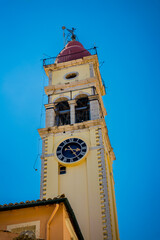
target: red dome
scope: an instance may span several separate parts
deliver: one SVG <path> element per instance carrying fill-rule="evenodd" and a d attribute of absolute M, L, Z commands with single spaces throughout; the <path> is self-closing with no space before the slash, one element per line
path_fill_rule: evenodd
<path fill-rule="evenodd" d="M 91 55 L 83 46 L 80 42 L 73 40 L 71 41 L 70 41 L 60 53 L 57 57 L 56 59 L 56 63 L 60 63 L 69 61 L 79 59 L 84 57 L 87 56 Z"/>

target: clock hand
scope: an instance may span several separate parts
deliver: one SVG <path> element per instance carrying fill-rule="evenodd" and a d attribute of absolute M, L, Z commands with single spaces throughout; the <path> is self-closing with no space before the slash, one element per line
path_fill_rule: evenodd
<path fill-rule="evenodd" d="M 70 150 L 71 150 L 74 155 L 78 157 L 74 150 L 69 146 L 68 146 Z"/>
<path fill-rule="evenodd" d="M 73 149 L 69 146 L 69 149 L 67 148 L 65 148 L 65 151 L 70 150 L 68 151 L 70 151 L 75 155 L 77 156 Z"/>
<path fill-rule="evenodd" d="M 65 147 L 65 151 L 69 150 L 70 152 L 70 149 L 66 148 Z"/>
<path fill-rule="evenodd" d="M 75 151 L 73 150 L 78 151 L 79 151 L 81 150 L 77 148 L 77 149 L 74 149 L 74 150 L 69 146 L 69 148 L 70 149 L 66 148 L 65 149 L 66 152 L 68 150 L 73 152 Z"/>
<path fill-rule="evenodd" d="M 76 149 L 74 150 L 76 151 L 80 151 L 80 149 L 78 148 Z"/>

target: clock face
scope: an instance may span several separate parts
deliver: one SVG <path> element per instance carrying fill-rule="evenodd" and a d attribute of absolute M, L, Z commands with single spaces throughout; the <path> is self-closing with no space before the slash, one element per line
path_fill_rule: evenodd
<path fill-rule="evenodd" d="M 82 140 L 77 138 L 70 138 L 64 141 L 57 147 L 56 154 L 59 160 L 65 163 L 73 163 L 78 161 L 82 159 L 85 155 L 87 151 L 87 147 L 86 143 Z"/>

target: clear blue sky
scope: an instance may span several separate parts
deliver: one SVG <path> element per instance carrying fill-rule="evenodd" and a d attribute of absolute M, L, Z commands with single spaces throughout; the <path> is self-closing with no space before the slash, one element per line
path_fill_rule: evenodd
<path fill-rule="evenodd" d="M 104 98 L 107 114 L 106 121 L 112 146 L 117 159 L 113 164 L 117 207 L 120 233 L 121 240 L 160 240 L 159 220 L 160 208 L 160 195 L 159 180 L 160 158 L 159 142 L 160 128 L 159 120 L 160 116 L 159 98 L 160 78 L 160 2 L 156 0 L 128 0 L 70 1 L 13 0 L 1 1 L 0 12 L 1 33 L 0 44 L 0 69 L 1 131 L 0 145 L 1 149 L 0 162 L 1 166 L 0 171 L 0 187 L 1 191 L 0 198 L 0 204 L 39 199 L 40 179 L 40 158 L 36 165 L 38 172 L 34 171 L 33 166 L 38 153 L 39 136 L 37 130 L 40 126 L 40 119 L 42 104 L 43 86 L 48 83 L 43 71 L 41 59 L 47 56 L 55 56 L 63 49 L 62 26 L 75 27 L 80 42 L 87 48 L 93 47 L 94 43 L 98 48 L 99 61 L 104 63 L 101 68 L 101 73 L 106 86 L 107 94 Z M 42 127 L 44 118 L 44 108 L 43 112 Z M 45 103 L 45 96 L 43 102 Z"/>

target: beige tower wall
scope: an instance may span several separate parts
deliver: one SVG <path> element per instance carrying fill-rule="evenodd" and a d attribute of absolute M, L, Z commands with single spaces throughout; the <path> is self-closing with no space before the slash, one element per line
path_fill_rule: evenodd
<path fill-rule="evenodd" d="M 117 217 L 114 188 L 114 184 L 112 167 L 112 163 L 114 159 L 114 154 L 112 150 L 106 129 L 104 118 L 106 111 L 103 104 L 102 97 L 105 93 L 104 87 L 101 80 L 98 65 L 98 61 L 96 56 L 91 56 L 84 59 L 59 64 L 51 66 L 49 71 L 50 85 L 44 89 L 46 94 L 50 96 L 51 103 L 55 104 L 58 101 L 68 100 L 70 102 L 79 95 L 89 95 L 91 119 L 89 121 L 61 126 L 47 127 L 39 131 L 41 136 L 44 140 L 42 158 L 44 162 L 42 169 L 44 176 L 42 180 L 41 195 L 44 198 L 54 197 L 61 194 L 65 194 L 71 204 L 83 234 L 85 240 L 99 240 L 103 239 L 114 240 L 119 240 Z M 59 175 L 59 164 L 63 165 L 56 156 L 56 149 L 61 142 L 69 138 L 79 138 L 86 142 L 88 151 L 86 156 L 76 164 L 69 163 L 66 168 L 66 174 Z M 78 74 L 76 78 L 68 80 L 65 79 L 66 74 L 72 72 L 77 72 Z M 46 69 L 47 75 L 48 70 Z"/>
<path fill-rule="evenodd" d="M 81 139 L 86 142 L 88 150 L 87 156 L 83 159 L 77 165 L 73 166 L 70 163 L 66 168 L 66 174 L 59 175 L 58 169 L 59 163 L 58 159 L 55 154 L 57 146 L 64 140 L 73 136 L 73 132 L 58 133 L 48 138 L 48 151 L 46 152 L 47 160 L 47 166 L 46 170 L 47 176 L 47 184 L 45 188 L 46 189 L 44 197 L 48 198 L 58 194 L 59 195 L 64 193 L 69 200 L 74 211 L 85 239 L 93 239 L 91 240 L 103 239 L 106 230 L 102 228 L 106 226 L 106 222 L 104 221 L 104 217 L 102 213 L 103 209 L 103 205 L 105 197 L 101 197 L 101 179 L 99 157 L 99 151 L 100 147 L 99 140 L 99 136 L 97 139 L 96 132 L 99 127 L 95 126 L 95 127 L 88 128 L 88 127 L 82 130 L 75 130 L 74 132 L 74 136 Z"/>
<path fill-rule="evenodd" d="M 90 71 L 89 64 L 84 64 L 82 65 L 70 67 L 66 67 L 62 69 L 55 71 L 52 72 L 52 85 L 63 84 L 67 82 L 79 81 L 82 80 L 86 79 L 90 77 Z M 65 76 L 70 73 L 71 73 L 74 72 L 78 73 L 77 77 L 73 79 L 65 79 Z"/>

